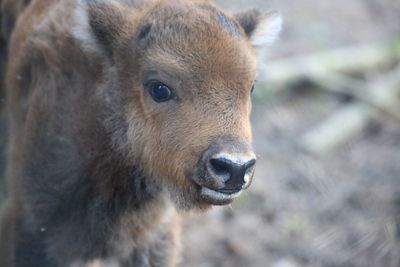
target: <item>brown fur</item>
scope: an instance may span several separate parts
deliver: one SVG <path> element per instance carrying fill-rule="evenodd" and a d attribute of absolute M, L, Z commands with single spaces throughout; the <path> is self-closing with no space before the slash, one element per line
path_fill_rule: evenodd
<path fill-rule="evenodd" d="M 250 89 L 254 80 L 256 63 L 254 50 L 246 34 L 258 21 L 254 17 L 225 15 L 208 1 L 167 0 L 145 1 L 126 0 L 114 1 L 80 1 L 43 0 L 21 1 L 3 0 L 2 7 L 18 4 L 11 16 L 9 30 L 15 29 L 11 38 L 3 31 L 3 40 L 9 48 L 6 84 L 10 134 L 7 177 L 8 181 L 8 200 L 4 207 L 0 231 L 0 267 L 49 266 L 81 266 L 87 263 L 98 264 L 98 260 L 112 260 L 123 266 L 174 266 L 178 263 L 180 218 L 175 209 L 205 209 L 211 205 L 199 195 L 199 187 L 189 178 L 198 175 L 199 158 L 212 144 L 224 139 L 232 153 L 250 151 L 251 131 L 249 123 L 250 103 Z M 155 103 L 144 85 L 147 79 L 160 79 L 175 90 L 176 96 L 172 101 Z M 82 24 L 86 13 L 88 19 L 86 27 Z M 246 32 L 239 24 L 246 25 Z"/>

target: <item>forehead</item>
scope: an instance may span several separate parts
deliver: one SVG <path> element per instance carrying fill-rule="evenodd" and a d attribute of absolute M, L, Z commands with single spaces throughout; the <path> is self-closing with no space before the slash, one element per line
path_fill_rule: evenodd
<path fill-rule="evenodd" d="M 226 14 L 210 3 L 193 1 L 171 0 L 169 1 L 160 1 L 149 11 L 148 16 L 155 22 L 178 24 L 183 21 L 183 24 L 189 26 L 200 26 L 197 24 L 204 24 L 218 26 L 235 37 L 240 38 L 242 33 L 241 28 L 235 19 Z"/>
<path fill-rule="evenodd" d="M 172 63 L 176 69 L 181 70 L 186 73 L 191 72 L 191 76 L 208 77 L 211 75 L 223 76 L 227 76 L 231 78 L 252 79 L 255 71 L 255 57 L 253 49 L 245 35 L 235 20 L 213 6 L 208 4 L 198 4 L 194 3 L 178 4 L 169 3 L 169 4 L 160 5 L 149 13 L 147 20 L 151 24 L 150 37 L 146 45 L 147 55 L 150 62 L 156 62 L 162 67 L 169 67 Z"/>

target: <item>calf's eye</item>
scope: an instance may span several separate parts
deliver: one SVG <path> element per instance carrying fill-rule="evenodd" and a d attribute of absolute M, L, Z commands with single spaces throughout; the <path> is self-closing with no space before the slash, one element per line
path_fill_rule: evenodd
<path fill-rule="evenodd" d="M 155 102 L 164 102 L 170 100 L 172 97 L 173 96 L 171 88 L 164 84 L 159 82 L 158 82 L 151 84 L 149 90 L 150 88 L 150 93 Z"/>

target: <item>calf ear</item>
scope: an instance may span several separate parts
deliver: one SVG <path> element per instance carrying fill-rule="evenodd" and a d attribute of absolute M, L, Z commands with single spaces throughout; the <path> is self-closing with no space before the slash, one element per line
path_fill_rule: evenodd
<path fill-rule="evenodd" d="M 112 53 L 113 44 L 120 40 L 120 36 L 123 30 L 124 22 L 124 18 L 121 5 L 112 0 L 81 0 L 76 10 L 75 14 L 77 25 L 72 30 L 73 35 L 82 42 L 85 47 L 90 49 L 107 51 L 107 52 Z"/>
<path fill-rule="evenodd" d="M 270 12 L 263 14 L 256 10 L 254 9 L 236 14 L 236 18 L 242 27 L 249 38 L 254 47 L 263 47 L 271 44 L 279 38 L 279 34 L 281 30 L 282 26 L 282 19 L 280 15 L 276 12 Z"/>

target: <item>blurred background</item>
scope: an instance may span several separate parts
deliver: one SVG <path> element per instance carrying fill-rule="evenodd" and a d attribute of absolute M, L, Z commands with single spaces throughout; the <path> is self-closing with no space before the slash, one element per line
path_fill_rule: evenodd
<path fill-rule="evenodd" d="M 185 225 L 182 267 L 354 267 L 400 267 L 400 0 L 343 0 L 329 1 L 307 0 L 296 1 L 290 0 L 217 0 L 218 4 L 229 10 L 238 11 L 253 7 L 262 10 L 276 9 L 283 15 L 284 23 L 281 39 L 262 56 L 262 66 L 253 98 L 253 115 L 254 146 L 258 155 L 256 175 L 252 187 L 229 207 L 216 207 L 208 214 L 191 214 Z"/>

